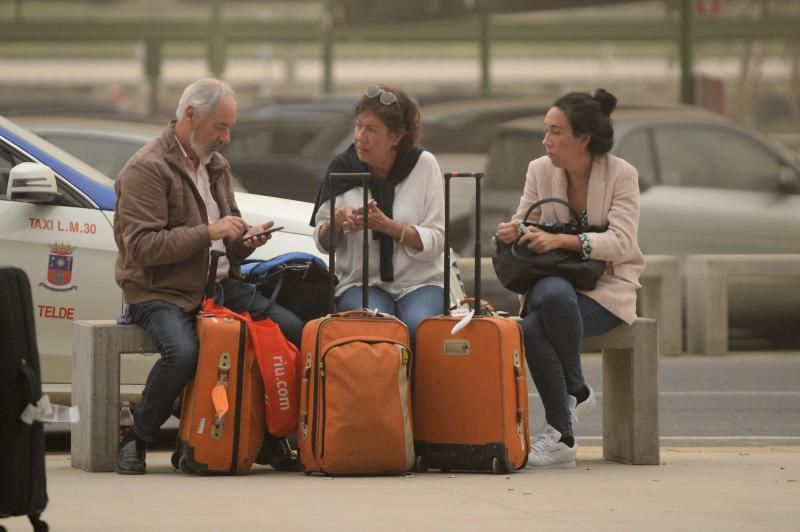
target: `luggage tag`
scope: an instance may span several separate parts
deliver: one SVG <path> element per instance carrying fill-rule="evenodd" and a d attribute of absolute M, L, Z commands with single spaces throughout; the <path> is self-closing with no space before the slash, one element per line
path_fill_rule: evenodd
<path fill-rule="evenodd" d="M 451 335 L 454 335 L 468 325 L 474 316 L 474 309 L 470 309 L 464 314 L 462 310 L 458 309 L 450 315 L 456 316 L 463 315 L 465 316 L 455 324 L 450 331 Z"/>
<path fill-rule="evenodd" d="M 21 420 L 30 426 L 34 421 L 46 422 L 75 423 L 80 419 L 78 406 L 74 406 L 68 407 L 63 405 L 51 404 L 48 395 L 43 395 L 35 405 L 28 404 L 20 416 Z"/>
<path fill-rule="evenodd" d="M 219 383 L 211 390 L 212 401 L 214 405 L 217 420 L 222 421 L 229 408 L 226 387 L 223 383 Z"/>

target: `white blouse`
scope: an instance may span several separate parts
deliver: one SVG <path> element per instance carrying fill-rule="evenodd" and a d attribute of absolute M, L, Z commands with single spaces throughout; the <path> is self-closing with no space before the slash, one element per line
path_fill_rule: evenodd
<path fill-rule="evenodd" d="M 425 285 L 443 286 L 444 253 L 444 195 L 443 178 L 438 164 L 432 153 L 424 151 L 408 176 L 396 186 L 393 213 L 393 220 L 415 227 L 421 238 L 423 249 L 418 251 L 395 241 L 393 257 L 394 281 L 385 283 L 380 276 L 380 241 L 372 238 L 372 230 L 369 230 L 369 285 L 381 288 L 397 300 L 414 290 Z M 336 273 L 339 279 L 336 291 L 337 298 L 349 288 L 362 285 L 363 243 L 363 231 L 346 233 L 336 249 Z M 363 205 L 363 187 L 355 187 L 336 197 L 335 208 L 347 205 L 357 208 Z M 328 252 L 319 241 L 320 228 L 330 221 L 330 200 L 320 206 L 315 218 L 314 238 L 317 248 L 324 253 Z"/>

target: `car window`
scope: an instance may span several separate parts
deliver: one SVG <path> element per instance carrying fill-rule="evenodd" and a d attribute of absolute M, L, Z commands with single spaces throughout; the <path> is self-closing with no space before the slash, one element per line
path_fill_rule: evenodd
<path fill-rule="evenodd" d="M 5 200 L 10 172 L 13 167 L 23 162 L 28 162 L 29 158 L 24 158 L 14 150 L 0 142 L 0 200 Z M 78 207 L 88 207 L 89 205 L 78 193 L 69 187 L 67 187 L 61 179 L 57 177 L 57 186 L 61 196 L 51 204 L 58 205 Z"/>
<path fill-rule="evenodd" d="M 0 143 L 0 198 L 5 200 L 10 170 L 16 165 L 23 161 L 4 145 Z"/>
<path fill-rule="evenodd" d="M 638 128 L 631 131 L 620 140 L 618 147 L 615 151 L 617 155 L 632 165 L 637 169 L 639 176 L 639 185 L 641 189 L 645 189 L 657 182 L 656 168 L 650 138 L 649 130 L 645 128 Z"/>
<path fill-rule="evenodd" d="M 728 128 L 695 124 L 677 125 L 656 126 L 653 131 L 660 173 L 663 183 L 667 185 L 749 190 L 754 191 L 775 191 L 780 165 L 779 158 L 756 140 Z"/>
<path fill-rule="evenodd" d="M 507 131 L 497 136 L 490 147 L 487 168 L 487 187 L 499 189 L 517 189 L 521 191 L 524 185 L 528 165 L 530 161 L 544 155 L 545 151 L 541 142 L 543 134 L 539 131 Z"/>
<path fill-rule="evenodd" d="M 114 180 L 123 166 L 138 149 L 142 147 L 143 143 L 121 139 L 107 138 L 95 136 L 80 136 L 73 133 L 68 134 L 52 133 L 40 133 L 39 135 L 57 146 L 89 164 Z"/>

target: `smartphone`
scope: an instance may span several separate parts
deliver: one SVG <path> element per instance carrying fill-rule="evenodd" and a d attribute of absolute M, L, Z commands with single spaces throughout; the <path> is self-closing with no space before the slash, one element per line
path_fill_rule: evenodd
<path fill-rule="evenodd" d="M 263 232 L 252 235 L 245 237 L 242 238 L 243 241 L 251 240 L 251 239 L 259 237 L 270 234 L 274 232 L 279 231 L 284 229 L 284 226 L 274 226 L 269 229 Z"/>

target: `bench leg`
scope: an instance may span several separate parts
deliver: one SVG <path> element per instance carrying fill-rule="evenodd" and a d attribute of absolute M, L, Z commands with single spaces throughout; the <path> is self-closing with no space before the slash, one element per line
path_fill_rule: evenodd
<path fill-rule="evenodd" d="M 105 472 L 114 470 L 119 436 L 119 415 L 120 357 L 109 332 L 109 328 L 87 327 L 75 327 L 73 338 L 72 377 L 72 403 L 80 408 L 80 421 L 71 427 L 71 466 L 92 472 Z"/>
<path fill-rule="evenodd" d="M 689 352 L 710 355 L 725 355 L 728 350 L 728 297 L 727 274 L 720 268 L 712 268 L 704 256 L 697 256 L 688 258 L 687 263 L 686 295 L 687 299 L 687 348 Z"/>
<path fill-rule="evenodd" d="M 683 316 L 681 282 L 678 272 L 673 276 L 662 276 L 658 280 L 648 279 L 642 279 L 641 302 L 641 315 L 657 319 L 659 327 L 660 354 L 665 355 L 673 355 L 682 353 L 683 335 Z"/>
<path fill-rule="evenodd" d="M 607 460 L 640 465 L 656 465 L 660 464 L 658 413 L 658 340 L 655 322 L 647 324 L 637 324 L 632 349 L 603 349 L 603 456 Z"/>

